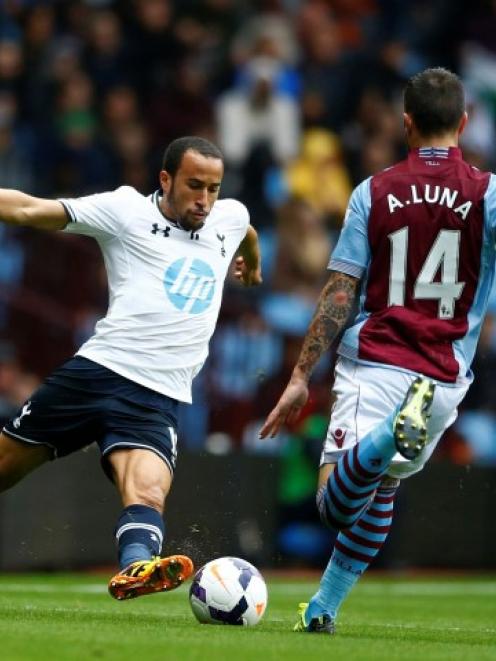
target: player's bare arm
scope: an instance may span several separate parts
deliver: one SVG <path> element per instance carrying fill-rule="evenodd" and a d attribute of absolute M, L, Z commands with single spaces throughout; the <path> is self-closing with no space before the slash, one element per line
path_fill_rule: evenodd
<path fill-rule="evenodd" d="M 245 237 L 241 243 L 238 250 L 239 254 L 235 259 L 234 268 L 234 276 L 246 286 L 251 286 L 260 285 L 262 282 L 260 249 L 259 245 L 257 232 L 253 226 L 249 225 Z"/>
<path fill-rule="evenodd" d="M 47 230 L 58 230 L 62 229 L 66 226 L 68 219 L 64 208 L 61 202 L 54 200 L 45 199 L 31 196 L 20 191 L 5 189 L 0 189 L 0 220 L 6 223 L 15 225 Z"/>
<path fill-rule="evenodd" d="M 274 437 L 285 422 L 293 423 L 308 399 L 308 382 L 313 370 L 320 358 L 333 343 L 344 327 L 354 306 L 359 290 L 360 280 L 346 274 L 333 271 L 330 276 L 328 281 L 321 293 L 316 310 L 304 340 L 303 346 L 289 382 L 277 404 L 267 418 L 260 432 L 261 439 L 267 436 Z"/>

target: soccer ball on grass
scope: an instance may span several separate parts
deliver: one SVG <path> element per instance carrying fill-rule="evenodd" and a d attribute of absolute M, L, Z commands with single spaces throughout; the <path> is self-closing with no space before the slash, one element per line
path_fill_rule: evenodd
<path fill-rule="evenodd" d="M 210 561 L 198 570 L 193 579 L 190 591 L 190 604 L 193 612 L 200 623 L 239 625 L 252 626 L 258 623 L 263 615 L 267 604 L 267 590 L 265 582 L 259 571 L 252 565 L 246 561 L 235 557 L 223 557 Z"/>

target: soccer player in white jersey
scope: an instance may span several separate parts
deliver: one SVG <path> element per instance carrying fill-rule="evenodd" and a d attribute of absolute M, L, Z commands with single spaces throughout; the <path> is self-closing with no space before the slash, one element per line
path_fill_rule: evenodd
<path fill-rule="evenodd" d="M 471 365 L 494 278 L 496 251 L 496 176 L 465 163 L 457 143 L 466 123 L 463 88 L 456 74 L 436 67 L 419 73 L 408 82 L 404 96 L 404 122 L 409 158 L 363 181 L 352 194 L 340 237 L 329 263 L 330 274 L 288 386 L 262 428 L 261 436 L 275 435 L 286 420 L 295 418 L 308 398 L 308 378 L 320 357 L 339 338 L 355 305 L 359 311 L 340 340 L 333 391 L 335 400 L 321 458 L 317 503 L 323 522 L 339 531 L 328 566 L 310 603 L 300 605 L 299 631 L 333 633 L 340 605 L 383 545 L 392 521 L 394 496 L 400 480 L 422 469 L 447 427 L 455 420 L 458 407 L 473 378 Z"/>
<path fill-rule="evenodd" d="M 96 324 L 95 333 L 79 350 L 75 356 L 51 374 L 0 433 L 0 489 L 6 490 L 45 461 L 66 455 L 96 441 L 100 447 L 103 467 L 119 492 L 123 507 L 114 532 L 118 544 L 120 572 L 109 581 L 109 593 L 118 600 L 178 587 L 193 571 L 193 562 L 185 556 L 160 557 L 164 534 L 163 507 L 172 483 L 177 451 L 177 402 L 191 402 L 191 383 L 207 357 L 209 340 L 215 328 L 221 302 L 224 281 L 234 256 L 234 275 L 247 286 L 261 284 L 260 254 L 257 233 L 250 223 L 247 208 L 235 199 L 217 200 L 223 175 L 223 157 L 217 146 L 199 137 L 183 137 L 172 142 L 165 151 L 160 177 L 160 190 L 147 198 L 131 187 L 75 199 L 52 200 L 36 198 L 14 190 L 0 190 L 0 220 L 20 226 L 82 234 L 95 238 L 102 251 L 109 283 L 109 308 L 106 316 Z"/>

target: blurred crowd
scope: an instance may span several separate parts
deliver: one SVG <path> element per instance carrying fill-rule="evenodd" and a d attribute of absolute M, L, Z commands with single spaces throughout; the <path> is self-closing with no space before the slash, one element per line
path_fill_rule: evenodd
<path fill-rule="evenodd" d="M 47 197 L 84 195 L 128 184 L 147 194 L 157 188 L 162 154 L 170 139 L 194 133 L 218 142 L 226 157 L 226 173 L 220 197 L 236 197 L 246 203 L 260 235 L 264 261 L 264 286 L 252 293 L 229 281 L 208 364 L 195 383 L 195 406 L 182 408 L 182 443 L 186 447 L 220 453 L 242 448 L 246 451 L 282 453 L 287 477 L 281 499 L 290 508 L 313 496 L 314 478 L 308 480 L 303 466 L 315 467 L 329 406 L 332 356 L 318 365 L 304 417 L 278 444 L 257 441 L 258 425 L 276 400 L 289 375 L 326 274 L 328 258 L 338 234 L 350 192 L 359 181 L 404 157 L 401 90 L 408 77 L 427 66 L 445 66 L 459 73 L 466 85 L 470 122 L 462 143 L 466 159 L 481 168 L 495 169 L 496 87 L 496 1 L 414 0 L 4 0 L 0 7 L 0 186 Z M 0 225 L 0 408 L 3 418 L 11 414 L 46 372 L 67 358 L 90 333 L 107 306 L 105 273 L 96 245 L 85 238 L 17 229 Z M 467 399 L 456 427 L 449 433 L 439 452 L 456 462 L 496 463 L 496 295 L 475 362 L 478 379 Z"/>

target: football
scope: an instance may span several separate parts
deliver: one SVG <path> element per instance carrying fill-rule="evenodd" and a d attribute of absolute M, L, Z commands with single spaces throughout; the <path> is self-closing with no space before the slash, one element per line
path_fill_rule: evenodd
<path fill-rule="evenodd" d="M 190 589 L 190 605 L 195 616 L 200 623 L 237 625 L 252 626 L 257 624 L 263 616 L 267 603 L 267 587 L 261 574 L 253 565 L 244 560 L 233 557 L 222 557 L 209 562 L 199 569 L 193 579 Z"/>

